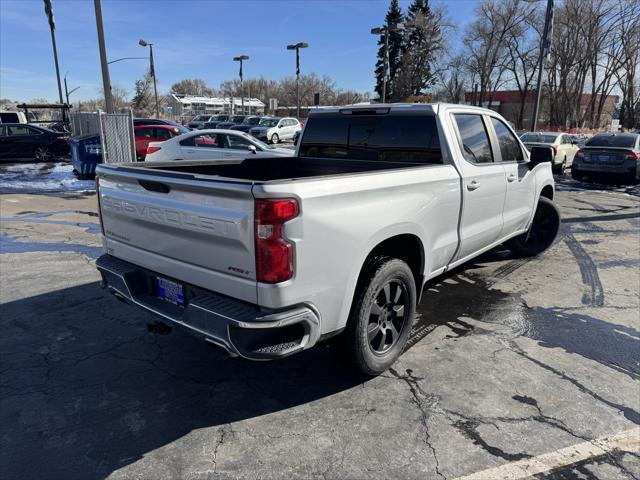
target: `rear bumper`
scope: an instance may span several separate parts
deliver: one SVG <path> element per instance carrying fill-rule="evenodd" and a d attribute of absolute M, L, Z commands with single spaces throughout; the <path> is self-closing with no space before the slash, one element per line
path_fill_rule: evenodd
<path fill-rule="evenodd" d="M 636 162 L 632 162 L 624 161 L 626 162 L 615 164 L 610 164 L 579 162 L 574 162 L 573 169 L 580 172 L 591 173 L 601 173 L 622 174 L 635 176 L 638 169 Z"/>
<path fill-rule="evenodd" d="M 251 304 L 180 282 L 185 288 L 186 307 L 177 306 L 157 297 L 154 291 L 156 273 L 105 254 L 96 260 L 96 266 L 102 275 L 104 287 L 126 301 L 162 317 L 168 323 L 186 328 L 193 334 L 224 348 L 231 354 L 253 360 L 266 360 L 285 357 L 312 347 L 320 338 L 319 318 L 315 311 L 305 305 L 279 310 L 264 309 Z"/>

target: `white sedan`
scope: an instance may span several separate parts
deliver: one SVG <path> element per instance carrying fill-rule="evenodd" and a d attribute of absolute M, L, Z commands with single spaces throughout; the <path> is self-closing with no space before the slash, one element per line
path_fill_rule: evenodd
<path fill-rule="evenodd" d="M 187 133 L 162 142 L 150 142 L 148 146 L 145 161 L 152 162 L 186 160 L 208 160 L 215 161 L 240 160 L 255 156 L 262 157 L 273 157 L 294 156 L 294 149 L 278 148 L 266 144 L 244 132 L 233 130 L 210 129 L 208 130 L 199 130 Z"/>

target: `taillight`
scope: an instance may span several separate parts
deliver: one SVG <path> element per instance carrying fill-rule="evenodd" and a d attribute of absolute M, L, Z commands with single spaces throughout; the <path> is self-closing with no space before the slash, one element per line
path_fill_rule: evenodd
<path fill-rule="evenodd" d="M 157 151 L 161 150 L 161 147 L 152 146 L 148 146 L 146 152 L 147 155 L 157 152 Z"/>
<path fill-rule="evenodd" d="M 58 137 L 58 139 L 63 141 L 67 143 L 69 142 L 70 138 L 69 136 L 62 136 Z"/>
<path fill-rule="evenodd" d="M 552 150 L 553 148 L 554 156 L 557 154 L 557 146 L 553 145 L 551 145 Z"/>
<path fill-rule="evenodd" d="M 268 283 L 277 283 L 293 278 L 293 266 L 294 246 L 282 234 L 283 226 L 285 222 L 294 218 L 298 215 L 299 209 L 297 200 L 290 198 L 284 199 L 257 199 L 255 205 L 255 240 L 256 262 L 256 273 L 257 281 Z"/>
<path fill-rule="evenodd" d="M 583 159 L 585 156 L 583 150 L 578 150 L 575 155 L 575 158 L 579 158 Z"/>
<path fill-rule="evenodd" d="M 98 215 L 100 223 L 102 235 L 105 236 L 105 232 L 103 223 L 101 210 L 100 199 L 99 177 L 95 176 L 95 183 L 96 193 L 98 205 Z"/>
<path fill-rule="evenodd" d="M 631 152 L 624 158 L 627 160 L 640 160 L 640 152 Z"/>

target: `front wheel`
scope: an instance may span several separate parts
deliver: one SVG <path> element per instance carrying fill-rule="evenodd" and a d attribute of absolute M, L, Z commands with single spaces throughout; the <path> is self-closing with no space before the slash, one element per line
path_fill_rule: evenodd
<path fill-rule="evenodd" d="M 387 257 L 380 257 L 367 265 L 359 282 L 343 339 L 343 347 L 353 366 L 360 372 L 366 375 L 379 375 L 395 362 L 402 352 L 410 334 L 415 312 L 417 298 L 415 281 L 411 270 L 404 261 Z"/>
<path fill-rule="evenodd" d="M 524 257 L 534 256 L 540 254 L 552 245 L 558 233 L 561 221 L 559 211 L 552 201 L 544 197 L 540 197 L 532 223 L 528 231 L 505 242 L 505 246 L 517 255 Z"/>
<path fill-rule="evenodd" d="M 34 157 L 37 161 L 48 162 L 54 160 L 54 155 L 50 148 L 45 146 L 40 146 L 35 149 L 34 153 Z"/>
<path fill-rule="evenodd" d="M 274 133 L 271 137 L 271 143 L 274 144 L 278 144 L 279 142 L 279 137 L 277 133 Z"/>

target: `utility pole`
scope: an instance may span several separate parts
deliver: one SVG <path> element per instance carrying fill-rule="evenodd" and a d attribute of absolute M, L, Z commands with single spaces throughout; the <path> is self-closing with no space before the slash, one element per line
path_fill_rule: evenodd
<path fill-rule="evenodd" d="M 70 106 L 70 103 L 69 96 L 74 92 L 80 88 L 79 86 L 75 88 L 70 91 L 68 89 L 67 80 L 67 76 L 68 72 L 66 72 L 64 78 L 64 86 L 65 90 L 66 104 Z"/>
<path fill-rule="evenodd" d="M 60 79 L 59 65 L 58 61 L 57 50 L 55 35 L 55 23 L 52 8 L 51 0 L 44 0 L 44 6 L 45 12 L 47 16 L 51 34 L 52 43 L 54 59 L 59 97 L 59 103 L 62 104 L 63 102 L 62 91 Z"/>
<path fill-rule="evenodd" d="M 245 113 L 244 100 L 245 94 L 244 96 L 243 81 L 243 61 L 245 60 L 249 60 L 249 56 L 245 55 L 241 55 L 233 58 L 234 61 L 238 61 L 240 63 L 239 74 L 240 81 L 241 97 L 241 104 L 242 112 L 243 116 Z"/>
<path fill-rule="evenodd" d="M 155 106 L 156 118 L 160 117 L 159 116 L 159 105 L 157 92 L 156 77 L 154 64 L 153 53 L 153 44 L 147 42 L 141 39 L 138 44 L 144 47 L 149 46 L 150 50 L 150 72 L 152 76 L 153 80 L 155 101 Z"/>
<path fill-rule="evenodd" d="M 544 61 L 549 52 L 551 43 L 550 36 L 553 26 L 553 20 L 554 0 L 547 0 L 546 12 L 543 33 L 540 45 L 540 50 L 538 62 L 538 72 L 537 85 L 536 102 L 535 102 L 531 125 L 531 131 L 533 132 L 537 130 L 537 126 L 542 86 L 542 78 L 544 67 Z"/>
<path fill-rule="evenodd" d="M 297 114 L 297 118 L 300 119 L 300 102 L 299 81 L 300 71 L 299 50 L 302 48 L 308 48 L 308 44 L 303 42 L 299 42 L 299 43 L 286 46 L 287 50 L 296 50 L 296 92 Z"/>
<path fill-rule="evenodd" d="M 101 0 L 94 0 L 94 4 L 98 39 L 102 74 L 104 95 L 105 97 L 105 109 L 107 113 L 113 113 L 114 111 L 111 90 L 111 86 L 105 44 L 101 6 Z"/>

